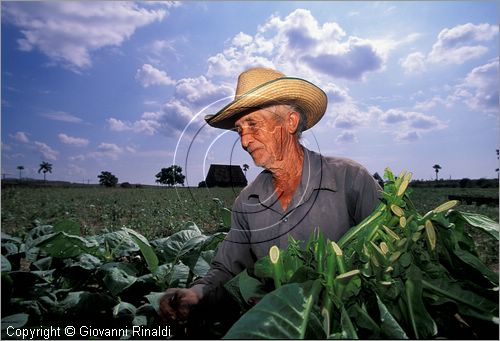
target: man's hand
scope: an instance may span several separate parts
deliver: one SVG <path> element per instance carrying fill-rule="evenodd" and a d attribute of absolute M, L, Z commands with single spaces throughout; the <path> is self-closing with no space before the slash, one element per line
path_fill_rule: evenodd
<path fill-rule="evenodd" d="M 165 295 L 161 297 L 159 304 L 160 308 L 160 314 L 164 321 L 169 322 L 174 322 L 172 321 L 180 322 L 185 321 L 188 317 L 193 307 L 199 303 L 200 298 L 196 292 L 192 289 L 171 288 L 166 291 Z"/>

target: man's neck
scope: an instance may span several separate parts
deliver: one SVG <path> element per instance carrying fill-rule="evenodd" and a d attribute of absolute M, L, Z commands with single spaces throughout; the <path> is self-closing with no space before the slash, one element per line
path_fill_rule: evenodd
<path fill-rule="evenodd" d="M 283 208 L 285 210 L 292 198 L 295 191 L 300 183 L 304 158 L 304 151 L 301 145 L 296 140 L 288 150 L 282 162 L 276 167 L 270 169 L 273 175 L 273 182 L 274 186 Z"/>

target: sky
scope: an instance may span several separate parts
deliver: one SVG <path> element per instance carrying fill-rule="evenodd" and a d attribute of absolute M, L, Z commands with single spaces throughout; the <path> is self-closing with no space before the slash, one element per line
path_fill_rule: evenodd
<path fill-rule="evenodd" d="M 1 169 L 3 177 L 44 179 L 38 168 L 43 160 L 54 165 L 46 179 L 95 184 L 101 171 L 110 171 L 122 182 L 155 184 L 155 175 L 163 168 L 175 164 L 182 166 L 187 186 L 197 186 L 205 177 L 211 164 L 249 164 L 247 176 L 250 181 L 261 171 L 241 147 L 238 135 L 234 132 L 214 128 L 205 124 L 203 116 L 215 113 L 233 99 L 238 75 L 250 67 L 262 66 L 277 69 L 287 75 L 309 80 L 325 91 L 329 101 L 326 113 L 318 124 L 304 133 L 302 143 L 308 148 L 328 156 L 346 157 L 362 163 L 370 173 L 382 174 L 387 166 L 397 173 L 405 169 L 413 173 L 413 179 L 435 179 L 434 164 L 441 165 L 440 178 L 496 178 L 498 165 L 496 150 L 499 146 L 499 52 L 498 1 L 316 2 L 231 2 L 120 2 L 90 1 L 11 2 L 1 1 Z"/>

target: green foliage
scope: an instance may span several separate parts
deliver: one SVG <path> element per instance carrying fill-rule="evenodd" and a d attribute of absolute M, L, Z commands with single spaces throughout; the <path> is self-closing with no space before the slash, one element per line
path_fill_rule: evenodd
<path fill-rule="evenodd" d="M 156 182 L 170 186 L 173 186 L 177 184 L 184 185 L 185 176 L 182 173 L 182 167 L 181 167 L 177 165 L 173 165 L 166 168 L 162 168 L 160 172 L 155 175 L 156 179 L 157 178 Z"/>
<path fill-rule="evenodd" d="M 33 225 L 54 225 L 62 221 L 71 220 L 79 224 L 83 235 L 100 235 L 107 232 L 119 230 L 123 227 L 131 228 L 138 231 L 149 239 L 154 239 L 167 236 L 182 229 L 187 221 L 195 221 L 202 230 L 210 232 L 229 227 L 230 213 L 225 207 L 230 207 L 238 193 L 228 188 L 212 188 L 208 190 L 204 188 L 168 188 L 160 189 L 156 187 L 133 188 L 129 189 L 87 186 L 70 188 L 34 188 L 14 187 L 2 188 L 2 213 L 1 218 L 2 232 L 17 234 Z M 214 197 L 219 198 L 215 202 Z"/>
<path fill-rule="evenodd" d="M 39 165 L 38 173 L 43 172 L 44 176 L 44 181 L 46 181 L 46 174 L 47 172 L 52 173 L 52 169 L 53 165 L 48 162 L 44 161 Z"/>
<path fill-rule="evenodd" d="M 100 185 L 102 186 L 109 187 L 114 187 L 116 186 L 118 182 L 118 178 L 110 172 L 108 171 L 102 171 L 100 175 L 98 175 Z"/>
<path fill-rule="evenodd" d="M 108 189 L 89 186 L 81 188 L 46 188 L 2 187 L 2 231 L 16 235 L 2 234 L 2 315 L 5 320 L 32 327 L 73 323 L 113 326 L 158 325 L 158 300 L 168 286 L 184 287 L 207 272 L 217 244 L 223 239 L 224 232 L 230 225 L 230 210 L 226 209 L 238 193 L 231 189 L 158 189 L 154 188 Z M 498 189 L 477 189 L 411 188 L 411 196 L 394 198 L 392 194 L 402 184 L 393 174 L 384 195 L 386 209 L 364 229 L 359 227 L 354 235 L 340 243 L 344 255 L 338 256 L 319 233 L 306 243 L 290 239 L 288 249 L 279 251 L 282 264 L 280 298 L 286 300 L 293 292 L 302 303 L 317 279 L 321 284 L 321 290 L 315 297 L 307 322 L 305 338 L 382 338 L 401 339 L 415 337 L 406 303 L 407 292 L 421 297 L 424 307 L 438 328 L 437 337 L 446 336 L 456 338 L 488 336 L 487 331 L 498 324 L 498 291 L 491 290 L 498 282 L 498 274 L 485 267 L 485 258 L 490 264 L 498 262 L 498 224 L 483 215 L 498 219 L 498 207 L 463 205 L 462 209 L 478 214 L 453 211 L 427 216 L 435 227 L 436 247 L 431 251 L 420 211 L 430 211 L 447 199 L 447 195 L 469 193 L 473 195 L 498 196 Z M 232 280 L 231 292 L 238 298 L 244 312 L 256 306 L 273 287 L 273 270 L 267 256 L 257 263 L 253 272 L 244 272 Z M 374 228 L 374 222 L 395 217 L 387 203 L 400 204 L 407 219 L 407 229 L 399 227 L 399 220 L 387 227 L 400 238 L 397 242 L 385 228 Z M 432 323 L 427 322 L 418 335 L 433 333 Z M 414 264 L 423 274 L 420 280 L 415 280 L 415 273 L 409 271 Z M 247 329 L 254 334 L 261 332 L 258 323 Z M 279 332 L 300 337 L 296 329 Z M 418 323 L 421 306 L 412 310 Z M 291 302 L 282 301 L 281 305 L 285 311 L 290 308 Z M 273 326 L 279 328 L 284 319 L 276 319 Z M 266 317 L 276 313 L 269 305 Z M 139 233 L 135 237 L 122 226 Z M 387 254 L 383 252 L 382 241 L 387 245 Z M 264 320 L 256 313 L 255 322 Z M 299 285 L 288 292 L 292 283 Z M 155 255 L 158 262 L 155 270 Z"/>
<path fill-rule="evenodd" d="M 313 310 L 315 300 L 320 288 L 320 281 L 309 281 L 301 284 L 293 283 L 278 289 L 265 296 L 258 304 L 247 312 L 241 319 L 237 321 L 224 337 L 225 339 L 265 339 L 269 338 L 284 339 L 311 339 L 324 338 L 319 317 L 318 312 Z M 266 328 L 254 328 L 260 326 L 266 324 Z"/>
<path fill-rule="evenodd" d="M 167 287 L 186 286 L 193 280 L 205 274 L 217 246 L 224 234 L 204 235 L 193 222 L 187 231 L 181 231 L 169 237 L 150 241 L 136 231 L 126 228 L 119 231 L 90 236 L 75 235 L 81 228 L 70 221 L 62 221 L 54 226 L 42 225 L 32 229 L 22 238 L 2 234 L 2 247 L 2 258 L 2 328 L 11 325 L 16 327 L 35 328 L 41 325 L 48 326 L 84 325 L 129 328 L 138 325 L 153 327 L 161 324 L 158 314 L 158 301 Z"/>
<path fill-rule="evenodd" d="M 417 338 L 454 338 L 466 335 L 489 338 L 498 332 L 498 274 L 492 271 L 478 258 L 475 243 L 465 230 L 466 224 L 498 240 L 498 224 L 485 216 L 450 210 L 457 203 L 452 201 L 429 211 L 424 215 L 419 214 L 410 198 L 411 190 L 406 190 L 411 175 L 403 173 L 396 177 L 387 169 L 385 173 L 386 182 L 381 203 L 373 213 L 343 236 L 337 243 L 326 241 L 320 232 L 313 234 L 303 249 L 298 246 L 298 242 L 291 239 L 286 250 L 270 249 L 270 255 L 257 261 L 252 274 L 244 272 L 228 283 L 227 287 L 241 305 L 243 311 L 248 310 L 227 334 L 226 338 L 299 338 L 308 337 L 303 332 L 313 325 L 317 329 L 318 318 L 325 338 L 391 338 L 398 339 Z M 318 282 L 318 290 L 307 291 L 298 289 Z M 251 300 L 255 296 L 263 299 L 251 308 Z M 322 312 L 319 314 L 304 315 L 306 307 L 308 312 Z M 309 310 L 308 302 L 315 302 Z"/>

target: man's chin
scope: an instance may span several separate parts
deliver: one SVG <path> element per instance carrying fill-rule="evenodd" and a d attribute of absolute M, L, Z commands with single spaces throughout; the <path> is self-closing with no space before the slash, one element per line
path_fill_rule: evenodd
<path fill-rule="evenodd" d="M 267 169 L 266 165 L 268 164 L 269 159 L 265 159 L 265 156 L 267 155 L 262 155 L 258 150 L 254 150 L 250 155 L 255 165 L 255 166 L 260 167 Z"/>
<path fill-rule="evenodd" d="M 257 158 L 253 158 L 254 165 L 258 167 L 261 167 L 267 169 L 269 168 L 265 166 L 268 164 L 263 160 Z"/>

